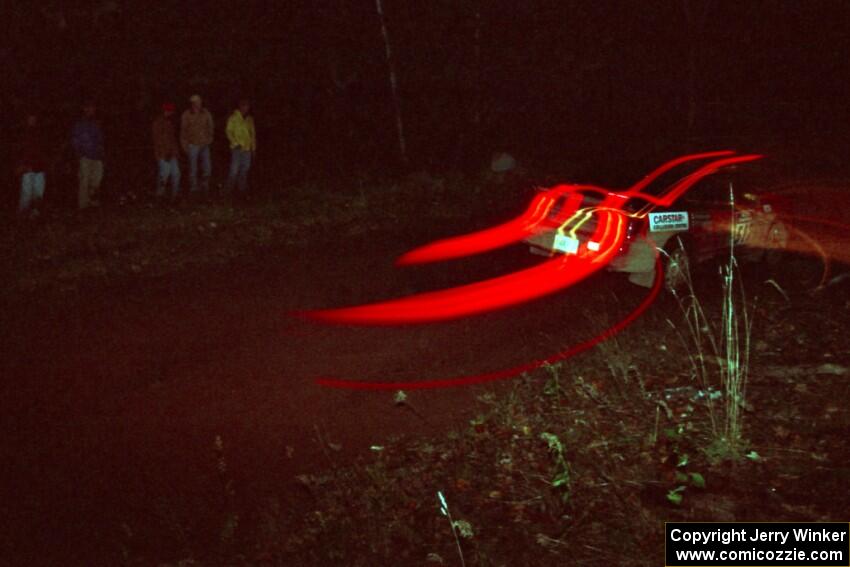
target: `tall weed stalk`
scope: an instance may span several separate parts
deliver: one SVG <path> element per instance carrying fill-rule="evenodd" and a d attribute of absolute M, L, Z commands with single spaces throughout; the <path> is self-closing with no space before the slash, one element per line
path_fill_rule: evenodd
<path fill-rule="evenodd" d="M 721 364 L 720 379 L 724 395 L 724 421 L 723 438 L 733 452 L 741 450 L 746 390 L 749 367 L 750 343 L 752 328 L 752 318 L 748 307 L 744 286 L 740 284 L 741 310 L 736 309 L 735 294 L 735 274 L 738 267 L 734 252 L 736 231 L 736 225 L 734 191 L 730 183 L 731 226 L 730 231 L 730 252 L 728 264 L 722 268 L 723 280 L 723 298 L 721 322 L 723 330 L 723 364 Z"/>
<path fill-rule="evenodd" d="M 689 269 L 686 269 L 685 293 L 673 292 L 686 324 L 687 338 L 679 332 L 694 375 L 700 380 L 702 388 L 707 391 L 713 387 L 714 369 L 716 363 L 720 389 L 723 394 L 722 406 L 717 408 L 712 395 L 705 396 L 708 406 L 713 438 L 713 453 L 719 457 L 731 457 L 739 455 L 744 443 L 743 434 L 744 409 L 746 405 L 746 388 L 749 369 L 750 342 L 752 330 L 752 313 L 747 301 L 744 286 L 739 280 L 740 273 L 735 253 L 735 241 L 737 230 L 734 193 L 730 184 L 731 223 L 729 233 L 729 260 L 720 270 L 722 281 L 722 295 L 720 329 L 712 324 L 695 292 Z M 672 327 L 678 332 L 678 328 L 668 320 Z"/>

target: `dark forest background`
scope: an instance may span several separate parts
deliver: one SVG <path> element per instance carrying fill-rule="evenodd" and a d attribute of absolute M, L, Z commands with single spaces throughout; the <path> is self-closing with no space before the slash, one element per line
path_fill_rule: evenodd
<path fill-rule="evenodd" d="M 620 163 L 651 154 L 667 157 L 686 144 L 716 147 L 730 141 L 758 146 L 800 144 L 844 153 L 848 145 L 848 82 L 850 78 L 850 3 L 842 1 L 759 1 L 671 0 L 666 2 L 537 0 L 528 2 L 435 0 L 382 0 L 392 49 L 410 168 L 481 168 L 493 151 L 507 150 L 527 161 L 551 164 L 577 162 Z M 113 177 L 118 163 L 127 171 L 149 167 L 148 124 L 163 100 L 173 100 L 183 109 L 190 93 L 201 93 L 221 128 L 238 95 L 252 97 L 258 126 L 260 162 L 291 179 L 310 175 L 392 170 L 401 164 L 385 48 L 375 0 L 259 1 L 226 2 L 111 0 L 41 1 L 29 3 L 3 2 L 0 98 L 7 149 L 27 109 L 34 108 L 43 114 L 59 152 L 84 97 L 94 97 L 105 122 Z"/>

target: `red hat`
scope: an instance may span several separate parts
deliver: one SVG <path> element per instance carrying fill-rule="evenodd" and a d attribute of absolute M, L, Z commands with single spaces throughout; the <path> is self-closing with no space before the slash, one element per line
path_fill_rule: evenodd
<path fill-rule="evenodd" d="M 165 112 L 172 112 L 176 110 L 176 106 L 172 103 L 168 102 L 162 105 L 162 110 Z"/>

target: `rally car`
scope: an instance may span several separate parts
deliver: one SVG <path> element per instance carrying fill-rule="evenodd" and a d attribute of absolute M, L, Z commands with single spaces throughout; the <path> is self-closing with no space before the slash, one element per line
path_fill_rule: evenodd
<path fill-rule="evenodd" d="M 752 165 L 743 161 L 707 170 L 699 160 L 689 160 L 658 175 L 644 184 L 620 192 L 589 186 L 575 185 L 573 190 L 561 192 L 537 231 L 524 239 L 534 253 L 549 256 L 560 254 L 586 254 L 599 248 L 592 235 L 597 234 L 600 205 L 620 198 L 618 209 L 626 219 L 625 237 L 607 266 L 608 270 L 629 273 L 629 281 L 649 288 L 655 280 L 656 261 L 660 257 L 664 270 L 664 286 L 671 291 L 679 289 L 686 283 L 690 265 L 699 263 L 728 252 L 733 243 L 742 258 L 762 258 L 786 247 L 789 233 L 770 201 L 763 196 L 746 170 Z M 565 219 L 560 209 L 578 198 L 581 204 Z"/>

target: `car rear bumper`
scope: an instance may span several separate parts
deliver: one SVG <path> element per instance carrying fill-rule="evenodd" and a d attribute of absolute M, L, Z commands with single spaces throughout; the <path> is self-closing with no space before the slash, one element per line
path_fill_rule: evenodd
<path fill-rule="evenodd" d="M 655 245 L 646 240 L 640 238 L 630 242 L 626 250 L 617 254 L 606 267 L 610 271 L 633 273 L 654 272 L 656 257 Z M 530 253 L 549 257 L 563 253 L 555 249 L 555 231 L 545 231 L 529 237 L 523 240 L 529 247 Z"/>
<path fill-rule="evenodd" d="M 554 245 L 555 231 L 547 231 L 545 232 L 537 233 L 524 239 L 524 243 L 528 244 L 531 252 L 538 255 L 551 256 L 557 253 L 555 250 Z"/>
<path fill-rule="evenodd" d="M 631 242 L 626 252 L 617 255 L 609 264 L 608 269 L 612 271 L 631 273 L 641 273 L 654 271 L 656 258 L 656 251 L 655 246 L 643 238 L 639 238 Z"/>

